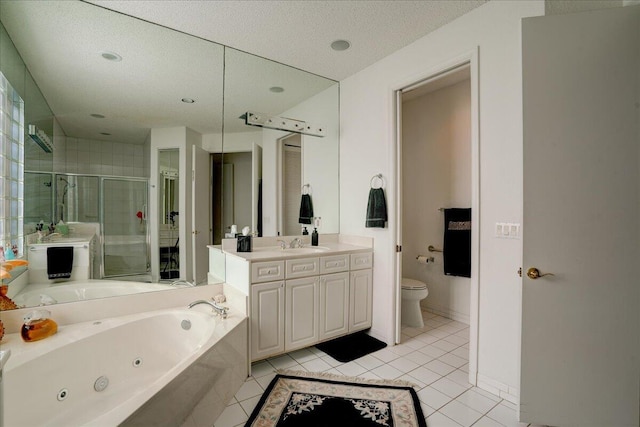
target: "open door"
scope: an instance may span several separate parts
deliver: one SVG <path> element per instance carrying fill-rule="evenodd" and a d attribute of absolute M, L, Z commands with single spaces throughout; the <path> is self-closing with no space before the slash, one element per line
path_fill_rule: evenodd
<path fill-rule="evenodd" d="M 257 232 L 259 236 L 262 236 L 262 205 L 261 207 L 262 199 L 261 191 L 262 169 L 262 147 L 254 142 L 252 152 L 252 219 L 251 232 Z"/>
<path fill-rule="evenodd" d="M 523 19 L 524 182 L 522 338 L 520 421 L 562 426 L 635 426 L 639 425 L 640 335 L 640 284 L 637 273 L 640 256 L 640 178 L 639 173 L 640 117 L 640 5 L 582 13 Z"/>
<path fill-rule="evenodd" d="M 193 144 L 192 156 L 192 237 L 193 281 L 197 284 L 207 282 L 208 264 L 208 248 L 210 232 L 209 211 L 210 204 L 209 171 L 209 153 Z"/>

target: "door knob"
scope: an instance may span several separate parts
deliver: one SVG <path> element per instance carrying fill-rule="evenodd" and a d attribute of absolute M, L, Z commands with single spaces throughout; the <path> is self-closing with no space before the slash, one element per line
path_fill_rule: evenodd
<path fill-rule="evenodd" d="M 547 273 L 541 274 L 540 272 L 537 268 L 533 267 L 532 267 L 527 270 L 527 276 L 531 279 L 538 279 L 539 277 L 548 276 L 553 276 L 555 275 L 551 273 Z"/>

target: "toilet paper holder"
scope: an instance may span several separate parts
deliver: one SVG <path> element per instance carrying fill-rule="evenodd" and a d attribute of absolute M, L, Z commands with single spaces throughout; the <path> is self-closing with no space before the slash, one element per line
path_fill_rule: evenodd
<path fill-rule="evenodd" d="M 419 255 L 415 257 L 419 264 L 420 263 L 424 264 L 433 263 L 435 262 L 435 260 L 433 256 Z"/>

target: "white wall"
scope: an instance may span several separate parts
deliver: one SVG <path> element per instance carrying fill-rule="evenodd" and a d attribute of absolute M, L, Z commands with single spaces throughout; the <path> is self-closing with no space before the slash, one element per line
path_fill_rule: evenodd
<path fill-rule="evenodd" d="M 470 308 L 470 279 L 444 275 L 442 253 L 430 253 L 426 250 L 430 244 L 442 250 L 444 231 L 444 214 L 438 208 L 445 207 L 471 208 L 471 92 L 470 79 L 402 103 L 403 212 L 402 267 L 403 276 L 424 281 L 428 284 L 429 295 L 421 304 L 434 312 L 469 324 Z M 415 262 L 418 255 L 434 256 L 435 262 L 426 265 Z"/>
<path fill-rule="evenodd" d="M 394 338 L 394 294 L 395 224 L 394 130 L 393 90 L 418 80 L 454 58 L 478 49 L 479 63 L 480 225 L 480 301 L 478 373 L 483 378 L 517 392 L 519 385 L 519 335 L 521 303 L 521 282 L 516 272 L 521 263 L 522 251 L 521 241 L 493 238 L 494 222 L 522 222 L 522 160 L 521 17 L 544 15 L 544 0 L 489 2 L 341 82 L 340 202 L 340 232 L 374 237 L 374 298 L 372 334 L 392 344 Z M 385 178 L 390 221 L 387 229 L 366 229 L 364 221 L 370 177 L 381 172 Z"/>

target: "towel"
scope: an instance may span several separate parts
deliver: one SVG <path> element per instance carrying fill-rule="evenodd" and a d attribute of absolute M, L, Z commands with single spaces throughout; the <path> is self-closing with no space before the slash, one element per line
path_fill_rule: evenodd
<path fill-rule="evenodd" d="M 71 277 L 73 263 L 74 249 L 73 247 L 62 247 L 52 246 L 47 248 L 47 272 L 49 280 L 56 279 L 67 279 Z"/>
<path fill-rule="evenodd" d="M 444 272 L 447 275 L 465 277 L 471 277 L 471 208 L 462 209 L 454 208 L 452 209 L 445 209 L 444 214 L 445 221 L 444 242 L 443 252 Z"/>
<path fill-rule="evenodd" d="M 313 208 L 310 194 L 302 194 L 299 215 L 299 224 L 311 224 L 314 216 Z"/>
<path fill-rule="evenodd" d="M 387 215 L 386 199 L 382 188 L 371 188 L 369 194 L 367 209 L 366 224 L 366 228 L 385 228 L 385 225 L 388 218 Z"/>

